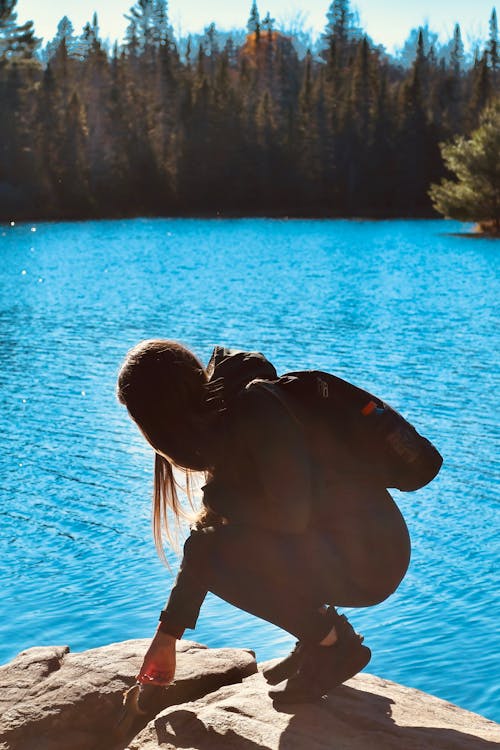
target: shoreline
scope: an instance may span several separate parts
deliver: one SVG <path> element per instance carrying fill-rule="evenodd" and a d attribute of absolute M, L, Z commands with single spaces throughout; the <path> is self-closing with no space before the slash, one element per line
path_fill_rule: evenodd
<path fill-rule="evenodd" d="M 332 213 L 289 213 L 278 211 L 274 212 L 251 213 L 235 212 L 210 212 L 166 214 L 150 214 L 146 213 L 107 215 L 70 215 L 66 216 L 28 215 L 15 218 L 11 216 L 0 218 L 0 227 L 13 228 L 19 224 L 44 224 L 106 222 L 134 220 L 173 220 L 227 221 L 252 220 L 287 221 L 345 221 L 361 223 L 409 221 L 436 221 L 445 222 L 458 220 L 445 218 L 434 213 L 408 214 L 400 215 L 393 214 L 343 215 Z M 500 239 L 500 233 L 483 231 L 477 223 L 464 221 L 458 223 L 471 225 L 470 231 L 456 232 L 445 232 L 446 235 L 459 238 L 488 239 Z"/>
<path fill-rule="evenodd" d="M 402 213 L 397 213 L 389 211 L 377 210 L 364 213 L 353 213 L 341 214 L 332 210 L 320 209 L 291 210 L 287 208 L 272 210 L 263 208 L 250 211 L 230 210 L 216 210 L 153 212 L 143 211 L 124 213 L 91 212 L 85 213 L 70 212 L 66 214 L 58 213 L 18 212 L 0 213 L 0 223 L 45 221 L 50 222 L 140 219 L 249 219 L 271 218 L 282 219 L 352 219 L 362 221 L 384 220 L 443 219 L 441 215 L 431 210 L 422 209 L 418 211 Z"/>

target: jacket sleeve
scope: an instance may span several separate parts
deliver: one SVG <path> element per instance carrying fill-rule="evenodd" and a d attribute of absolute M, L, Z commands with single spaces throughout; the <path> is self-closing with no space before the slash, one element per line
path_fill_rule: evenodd
<path fill-rule="evenodd" d="M 231 410 L 232 433 L 234 437 L 232 458 L 228 453 L 226 460 L 234 463 L 233 482 L 220 487 L 224 508 L 218 510 L 232 522 L 240 522 L 260 526 L 283 533 L 303 533 L 308 527 L 311 509 L 311 461 L 301 425 L 284 402 L 273 393 L 274 385 L 253 383 L 236 400 Z M 212 490 L 212 495 L 217 494 L 217 479 Z"/>
<path fill-rule="evenodd" d="M 190 562 L 190 548 L 194 539 L 204 532 L 201 531 L 192 531 L 184 546 L 184 554 L 180 569 L 169 597 L 160 617 L 160 630 L 181 639 L 185 628 L 193 629 L 195 628 L 199 613 L 207 592 L 205 587 L 200 583 L 196 567 Z"/>

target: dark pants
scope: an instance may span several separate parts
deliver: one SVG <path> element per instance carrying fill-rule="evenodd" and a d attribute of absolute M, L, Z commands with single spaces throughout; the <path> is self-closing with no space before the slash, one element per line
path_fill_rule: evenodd
<path fill-rule="evenodd" d="M 260 528 L 231 524 L 193 531 L 185 544 L 182 566 L 166 607 L 167 620 L 174 626 L 194 628 L 202 602 L 208 590 L 235 606 L 272 623 L 305 641 L 319 643 L 331 629 L 319 610 L 324 604 L 347 606 L 364 606 L 370 603 L 348 577 L 343 563 L 330 536 L 318 531 L 309 531 L 303 534 L 282 534 Z"/>

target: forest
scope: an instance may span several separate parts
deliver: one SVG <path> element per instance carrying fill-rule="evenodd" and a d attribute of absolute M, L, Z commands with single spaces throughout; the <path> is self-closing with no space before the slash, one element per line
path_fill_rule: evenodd
<path fill-rule="evenodd" d="M 263 18 L 254 0 L 244 29 L 233 35 L 220 33 L 214 22 L 198 38 L 176 39 L 169 20 L 167 0 L 139 0 L 125 13 L 129 23 L 123 43 L 108 44 L 101 39 L 96 13 L 78 36 L 68 18 L 61 19 L 55 37 L 43 47 L 32 22 L 18 23 L 15 0 L 0 0 L 0 220 L 139 216 L 238 216 L 242 215 L 378 217 L 434 215 L 428 192 L 430 185 L 448 175 L 438 145 L 456 136 L 466 136 L 478 126 L 482 110 L 498 97 L 500 81 L 497 16 L 494 8 L 489 21 L 489 34 L 468 60 L 458 24 L 444 54 L 423 27 L 416 33 L 413 53 L 407 64 L 390 56 L 364 33 L 348 0 L 334 0 L 326 10 L 326 26 L 318 42 L 303 50 L 299 31 L 294 35 L 279 29 L 269 13 Z"/>

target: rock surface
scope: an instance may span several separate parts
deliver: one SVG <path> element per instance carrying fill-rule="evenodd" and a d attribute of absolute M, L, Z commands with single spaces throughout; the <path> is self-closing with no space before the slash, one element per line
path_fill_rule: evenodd
<path fill-rule="evenodd" d="M 127 733 L 142 728 L 148 719 L 167 705 L 194 700 L 227 684 L 236 683 L 257 670 L 253 653 L 240 649 L 209 649 L 202 645 L 186 641 L 178 642 L 176 684 L 167 690 L 157 689 L 154 710 L 133 722 L 128 722 L 125 732 L 116 727 L 122 714 L 123 692 L 133 684 L 149 642 L 148 640 L 134 640 L 72 654 L 67 647 L 32 648 L 21 653 L 10 663 L 0 668 L 0 750 L 109 750 L 126 746 Z"/>
<path fill-rule="evenodd" d="M 488 750 L 499 747 L 500 727 L 484 718 L 421 692 L 366 674 L 359 675 L 318 703 L 289 706 L 286 711 L 276 710 L 267 694 L 265 681 L 260 674 L 245 680 L 242 685 L 225 687 L 197 701 L 165 710 L 129 743 L 130 750 L 173 750 L 179 748 L 187 750 Z"/>
<path fill-rule="evenodd" d="M 128 711 L 121 723 L 123 691 L 133 683 L 148 642 L 139 639 L 71 655 L 67 647 L 37 648 L 23 652 L 9 664 L 0 668 L 0 750 L 178 750 L 379 750 L 496 750 L 500 745 L 500 725 L 424 693 L 366 674 L 360 674 L 316 704 L 301 704 L 278 711 L 267 694 L 267 686 L 250 651 L 231 649 L 212 649 L 187 641 L 179 642 L 176 684 L 167 690 L 154 690 L 144 716 Z"/>

